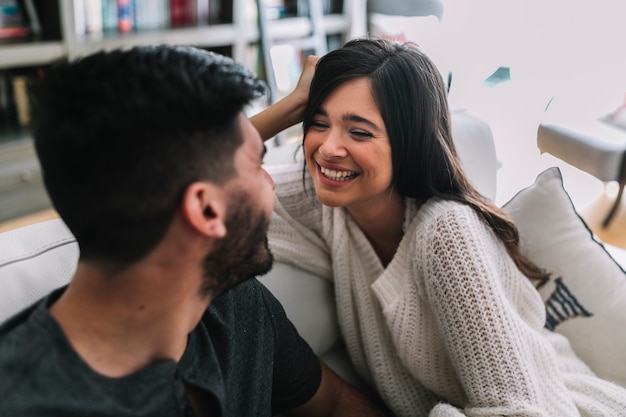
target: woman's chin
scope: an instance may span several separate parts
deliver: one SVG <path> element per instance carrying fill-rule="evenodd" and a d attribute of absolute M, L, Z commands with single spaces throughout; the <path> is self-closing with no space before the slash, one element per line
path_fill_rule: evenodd
<path fill-rule="evenodd" d="M 316 194 L 318 199 L 323 205 L 331 207 L 341 207 L 345 205 L 345 200 L 335 195 L 328 195 L 332 194 L 324 190 L 320 190 L 316 189 Z"/>

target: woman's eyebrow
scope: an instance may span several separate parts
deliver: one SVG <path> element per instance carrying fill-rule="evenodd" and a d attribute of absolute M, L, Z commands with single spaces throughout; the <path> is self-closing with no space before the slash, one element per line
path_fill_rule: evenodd
<path fill-rule="evenodd" d="M 363 123 L 369 126 L 373 129 L 377 131 L 381 130 L 379 126 L 375 123 L 366 118 L 363 117 L 353 113 L 347 113 L 341 118 L 345 121 L 350 121 L 354 122 Z"/>
<path fill-rule="evenodd" d="M 342 116 L 342 121 L 349 121 L 367 124 L 371 129 L 378 131 L 382 130 L 377 124 L 373 122 L 368 119 L 353 113 L 347 113 Z M 322 108 L 318 108 L 315 113 L 323 116 L 328 117 L 328 113 Z"/>

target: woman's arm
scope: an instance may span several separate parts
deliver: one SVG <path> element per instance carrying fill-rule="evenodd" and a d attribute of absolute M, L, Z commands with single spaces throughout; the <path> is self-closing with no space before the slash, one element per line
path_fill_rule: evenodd
<path fill-rule="evenodd" d="M 260 134 L 264 141 L 270 139 L 283 130 L 288 128 L 302 121 L 303 113 L 308 97 L 310 85 L 315 69 L 319 57 L 310 54 L 305 60 L 301 75 L 294 91 L 277 102 L 259 113 L 251 117 L 250 120 Z"/>
<path fill-rule="evenodd" d="M 375 404 L 371 400 L 344 381 L 325 365 L 321 362 L 322 370 L 322 379 L 319 387 L 315 395 L 306 403 L 290 411 L 289 414 L 295 416 L 325 416 L 364 417 L 368 416 L 377 417 L 384 417 L 386 414 Z"/>
<path fill-rule="evenodd" d="M 464 408 L 467 415 L 484 415 L 519 414 L 538 416 L 565 415 L 578 415 L 559 369 L 557 355 L 550 343 L 541 334 L 543 305 L 535 289 L 507 258 L 505 249 L 472 212 L 465 206 L 440 215 L 433 225 L 428 245 L 430 256 L 425 256 L 424 287 L 452 366 L 467 398 Z"/>

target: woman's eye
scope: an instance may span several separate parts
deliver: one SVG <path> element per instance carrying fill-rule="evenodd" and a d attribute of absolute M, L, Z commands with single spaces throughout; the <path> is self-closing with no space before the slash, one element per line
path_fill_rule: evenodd
<path fill-rule="evenodd" d="M 365 131 L 352 131 L 350 132 L 352 136 L 358 139 L 368 139 L 374 136 L 370 133 Z"/>
<path fill-rule="evenodd" d="M 328 125 L 320 121 L 312 121 L 311 123 L 311 127 L 313 127 L 319 129 L 327 128 L 328 126 Z"/>

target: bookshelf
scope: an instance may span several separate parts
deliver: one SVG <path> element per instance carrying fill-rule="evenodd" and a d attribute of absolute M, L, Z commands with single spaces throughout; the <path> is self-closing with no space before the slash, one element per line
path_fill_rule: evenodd
<path fill-rule="evenodd" d="M 30 34 L 12 39 L 0 39 L 0 222 L 49 208 L 50 204 L 43 188 L 31 138 L 28 133 L 27 122 L 18 120 L 19 103 L 15 102 L 18 95 L 16 78 L 37 76 L 37 72 L 55 60 L 63 58 L 76 58 L 96 51 L 162 43 L 192 45 L 213 50 L 228 55 L 262 76 L 259 50 L 260 34 L 256 10 L 256 1 L 262 1 L 269 6 L 281 3 L 292 7 L 298 0 L 206 0 L 206 15 L 191 23 L 156 25 L 140 30 L 135 28 L 129 31 L 107 30 L 103 15 L 102 30 L 87 29 L 83 20 L 85 7 L 89 3 L 102 4 L 108 0 L 15 0 L 24 12 L 24 23 L 31 25 L 34 17 L 25 13 L 28 4 L 34 9 L 37 28 L 31 27 Z M 327 36 L 347 38 L 350 32 L 353 0 L 319 0 L 331 4 L 322 23 Z M 277 34 L 285 33 L 292 37 L 310 32 L 310 20 L 292 12 L 272 21 L 271 30 Z M 153 6 L 158 3 L 171 5 L 182 0 L 112 0 Z"/>

